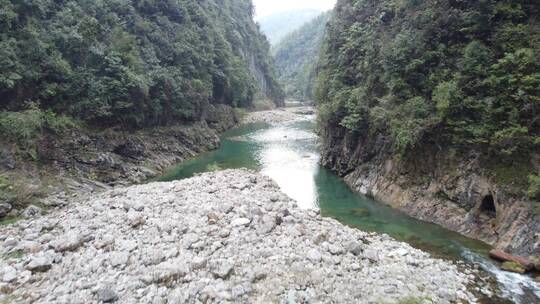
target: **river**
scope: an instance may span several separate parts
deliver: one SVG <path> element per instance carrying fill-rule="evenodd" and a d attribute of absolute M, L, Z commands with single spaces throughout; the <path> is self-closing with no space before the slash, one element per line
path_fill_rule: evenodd
<path fill-rule="evenodd" d="M 501 271 L 493 260 L 488 259 L 489 246 L 481 242 L 470 239 L 436 225 L 417 220 L 364 196 L 355 193 L 336 175 L 319 165 L 320 156 L 318 150 L 313 116 L 306 116 L 306 119 L 278 125 L 270 125 L 261 123 L 245 125 L 227 132 L 223 134 L 221 147 L 217 150 L 204 154 L 177 167 L 172 169 L 159 179 L 163 181 L 171 181 L 190 177 L 197 173 L 223 169 L 242 168 L 257 170 L 275 180 L 286 194 L 297 201 L 301 208 L 319 208 L 323 216 L 332 217 L 347 225 L 366 231 L 384 233 L 440 257 L 464 261 L 478 266 L 487 277 L 491 276 L 497 283 L 497 294 L 490 298 L 482 299 L 482 303 L 540 303 L 540 284 L 536 283 L 530 277 Z"/>

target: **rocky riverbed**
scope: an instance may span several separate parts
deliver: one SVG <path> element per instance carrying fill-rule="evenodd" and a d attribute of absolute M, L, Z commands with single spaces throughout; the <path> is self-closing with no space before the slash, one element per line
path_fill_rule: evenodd
<path fill-rule="evenodd" d="M 241 121 L 245 124 L 254 123 L 267 123 L 273 125 L 284 123 L 289 123 L 295 121 L 308 120 L 313 119 L 313 115 L 316 113 L 314 107 L 308 106 L 300 106 L 302 107 L 279 108 L 279 109 L 264 111 L 251 112 Z"/>
<path fill-rule="evenodd" d="M 433 258 L 428 254 L 383 235 L 367 233 L 344 226 L 332 219 L 322 218 L 316 211 L 299 209 L 269 178 L 242 169 L 203 174 L 190 179 L 167 183 L 155 183 L 116 189 L 87 197 L 35 219 L 28 219 L 0 228 L 0 291 L 0 303 L 92 303 L 107 302 L 130 303 L 296 303 L 330 302 L 343 303 L 398 303 L 406 298 L 429 299 L 436 303 L 475 302 L 474 297 L 466 289 L 475 280 L 472 272 L 451 262 Z"/>

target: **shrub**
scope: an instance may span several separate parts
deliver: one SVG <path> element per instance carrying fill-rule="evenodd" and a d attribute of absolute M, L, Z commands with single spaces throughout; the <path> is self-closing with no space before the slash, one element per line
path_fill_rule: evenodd
<path fill-rule="evenodd" d="M 44 127 L 48 130 L 56 134 L 60 134 L 72 129 L 78 128 L 80 125 L 80 123 L 74 119 L 68 116 L 58 115 L 53 112 L 49 110 L 44 112 L 43 113 Z"/>
<path fill-rule="evenodd" d="M 39 109 L 33 107 L 29 109 L 21 112 L 0 112 L 0 135 L 9 141 L 27 145 L 27 143 L 35 139 L 43 127 L 44 121 L 42 113 Z"/>
<path fill-rule="evenodd" d="M 540 200 L 540 175 L 530 175 L 529 178 L 529 182 L 528 195 L 531 199 Z"/>
<path fill-rule="evenodd" d="M 55 134 L 60 134 L 70 129 L 78 127 L 78 123 L 70 117 L 58 115 L 49 110 L 43 111 L 34 105 L 30 105 L 28 109 L 20 112 L 0 112 L 0 137 L 3 137 L 6 141 L 17 143 L 25 147 L 29 147 L 42 133 L 45 130 L 49 131 Z"/>
<path fill-rule="evenodd" d="M 6 202 L 11 203 L 15 198 L 13 193 L 12 192 L 12 187 L 8 182 L 7 178 L 3 177 L 5 176 L 0 175 L 0 203 Z"/>

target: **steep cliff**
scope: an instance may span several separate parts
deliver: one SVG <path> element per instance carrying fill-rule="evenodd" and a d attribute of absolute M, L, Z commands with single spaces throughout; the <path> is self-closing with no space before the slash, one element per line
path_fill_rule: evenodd
<path fill-rule="evenodd" d="M 540 227 L 537 177 L 540 173 L 538 158 L 540 138 L 540 23 L 540 5 L 535 1 L 397 1 L 339 0 L 327 30 L 317 94 L 320 112 L 320 128 L 324 143 L 323 164 L 341 174 L 354 189 L 369 194 L 418 218 L 437 223 L 462 233 L 521 254 L 540 255 Z"/>
<path fill-rule="evenodd" d="M 18 111 L 29 109 L 29 103 L 40 109 L 82 120 L 92 125 L 129 127 L 133 128 L 201 120 L 209 104 L 224 104 L 234 107 L 250 107 L 255 98 L 269 98 L 279 105 L 284 97 L 275 78 L 268 43 L 253 20 L 253 6 L 251 0 L 201 1 L 188 0 L 170 1 L 166 0 L 146 1 L 137 0 L 123 1 L 22 1 L 2 0 L 0 19 L 0 111 Z"/>

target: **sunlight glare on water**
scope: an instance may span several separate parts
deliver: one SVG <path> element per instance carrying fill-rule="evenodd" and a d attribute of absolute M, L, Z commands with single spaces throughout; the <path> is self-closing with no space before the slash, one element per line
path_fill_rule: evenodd
<path fill-rule="evenodd" d="M 299 129 L 291 125 L 288 125 L 269 129 L 261 130 L 252 134 L 249 138 L 260 143 L 264 146 L 258 156 L 259 162 L 261 166 L 261 173 L 270 177 L 277 182 L 283 192 L 298 202 L 299 207 L 307 209 L 310 208 L 316 208 L 317 196 L 317 191 L 314 177 L 317 173 L 318 169 L 319 155 L 313 152 L 309 147 L 315 145 L 316 137 L 314 133 Z"/>

